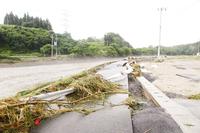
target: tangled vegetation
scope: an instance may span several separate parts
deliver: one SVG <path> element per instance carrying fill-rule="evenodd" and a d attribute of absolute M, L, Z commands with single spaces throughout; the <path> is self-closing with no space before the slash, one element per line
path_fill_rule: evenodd
<path fill-rule="evenodd" d="M 96 67 L 64 79 L 59 81 L 30 90 L 20 92 L 14 97 L 2 100 L 0 100 L 0 130 L 4 131 L 4 133 L 28 133 L 31 127 L 35 126 L 35 122 L 39 120 L 44 120 L 51 117 L 67 112 L 77 111 L 86 114 L 93 112 L 95 108 L 80 106 L 88 103 L 93 104 L 99 101 L 102 105 L 106 102 L 106 98 L 111 94 L 118 93 L 129 93 L 125 90 L 121 89 L 119 85 L 110 82 L 102 78 L 100 75 L 96 74 L 96 72 L 101 66 Z M 33 96 L 43 93 L 51 92 L 59 90 L 67 89 L 68 88 L 74 88 L 75 92 L 69 95 L 61 100 L 38 100 L 27 98 Z M 135 104 L 134 100 L 127 99 L 123 104 L 130 105 L 128 106 L 132 107 L 137 104 Z M 57 108 L 53 107 L 53 105 L 57 105 Z"/>

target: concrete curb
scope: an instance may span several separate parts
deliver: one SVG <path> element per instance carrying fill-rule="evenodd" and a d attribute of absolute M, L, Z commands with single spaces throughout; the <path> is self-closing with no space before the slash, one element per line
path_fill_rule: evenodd
<path fill-rule="evenodd" d="M 142 86 L 144 90 L 145 96 L 149 99 L 150 99 L 158 106 L 162 107 L 167 113 L 171 115 L 171 116 L 176 122 L 180 127 L 182 129 L 183 133 L 199 133 L 200 131 L 200 120 L 196 118 L 193 114 L 190 113 L 188 109 L 178 104 L 172 100 L 168 97 L 156 87 L 145 78 L 142 75 L 141 77 L 137 77 L 136 79 Z"/>

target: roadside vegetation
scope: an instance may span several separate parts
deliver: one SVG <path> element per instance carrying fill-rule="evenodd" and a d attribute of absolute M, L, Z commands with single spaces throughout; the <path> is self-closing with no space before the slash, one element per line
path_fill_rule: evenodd
<path fill-rule="evenodd" d="M 51 52 L 51 33 L 48 31 L 43 29 L 37 28 L 29 28 L 20 26 L 8 25 L 0 25 L 0 54 L 3 55 L 11 56 L 16 55 L 28 55 L 34 53 L 39 53 L 36 55 L 41 56 L 50 56 Z M 125 56 L 130 55 L 132 54 L 134 50 L 130 44 L 123 39 L 120 35 L 113 33 L 108 33 L 106 34 L 107 38 L 100 39 L 92 38 L 91 37 L 87 39 L 83 40 L 74 40 L 69 33 L 66 33 L 62 34 L 57 34 L 58 40 L 58 54 L 65 55 L 85 57 L 85 56 L 94 57 L 100 57 L 98 56 L 106 57 L 110 57 Z M 54 54 L 55 52 L 55 46 L 54 48 Z"/>
<path fill-rule="evenodd" d="M 38 52 L 40 48 L 41 47 L 45 44 L 49 43 L 51 41 L 50 34 L 47 30 L 42 29 L 38 28 L 29 28 L 20 26 L 10 25 L 0 25 L 0 45 L 1 51 L 0 49 L 1 54 L 5 54 L 10 55 L 24 53 Z"/>
<path fill-rule="evenodd" d="M 4 55 L 0 55 L 0 63 L 15 63 L 21 61 L 21 59 L 17 57 L 13 57 Z"/>
<path fill-rule="evenodd" d="M 45 20 L 41 18 L 31 16 L 26 12 L 23 17 L 19 17 L 11 12 L 11 13 L 5 15 L 4 21 L 4 25 L 0 25 L 0 55 L 7 57 L 17 57 L 21 58 L 21 56 L 27 56 L 31 57 L 35 56 L 39 57 L 43 56 L 47 57 L 51 55 L 51 50 L 52 42 L 56 41 L 57 37 L 57 49 L 58 55 L 67 55 L 71 57 L 119 57 L 133 55 L 157 55 L 157 47 L 150 46 L 146 48 L 133 48 L 132 45 L 122 38 L 119 34 L 110 32 L 105 34 L 102 38 L 89 37 L 86 39 L 76 40 L 71 37 L 71 34 L 66 32 L 62 34 L 54 33 L 52 30 L 51 24 L 48 19 Z M 179 45 L 171 47 L 161 47 L 161 55 L 195 55 L 198 51 L 199 42 L 196 43 L 185 45 Z M 54 45 L 54 54 L 56 49 Z M 52 41 L 52 36 L 54 38 Z"/>
<path fill-rule="evenodd" d="M 10 14 L 6 14 L 4 21 L 4 25 L 0 25 L 0 55 L 5 56 L 32 55 L 32 53 L 38 56 L 51 56 L 51 50 L 52 42 L 56 41 L 57 37 L 57 50 L 59 55 L 69 55 L 73 57 L 112 57 L 125 56 L 132 55 L 134 50 L 133 47 L 118 34 L 110 32 L 105 34 L 103 38 L 99 39 L 92 37 L 86 39 L 78 40 L 74 40 L 69 33 L 58 34 L 53 32 L 49 21 L 36 17 L 29 16 L 28 12 L 21 18 L 11 12 Z M 54 45 L 54 54 L 56 50 Z M 52 41 L 52 36 L 54 38 Z"/>

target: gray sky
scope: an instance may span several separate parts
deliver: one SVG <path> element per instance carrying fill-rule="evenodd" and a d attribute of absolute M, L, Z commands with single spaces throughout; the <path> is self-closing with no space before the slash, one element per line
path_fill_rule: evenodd
<path fill-rule="evenodd" d="M 159 17 L 159 13 L 157 9 L 160 7 L 166 7 L 167 11 L 163 13 L 162 45 L 168 46 L 187 43 L 194 42 L 200 40 L 200 0 L 1 0 L 0 9 L 0 23 L 3 23 L 3 19 L 6 13 L 12 11 L 19 16 L 22 17 L 24 12 L 29 12 L 30 15 L 37 16 L 44 18 L 48 18 L 52 24 L 53 28 L 55 32 L 62 33 L 66 31 L 70 32 L 73 38 L 78 39 L 86 38 L 90 36 L 96 37 L 98 38 L 103 37 L 104 33 L 109 32 L 115 32 L 120 34 L 123 38 L 131 43 L 135 47 L 142 47 L 152 45 L 158 45 Z"/>

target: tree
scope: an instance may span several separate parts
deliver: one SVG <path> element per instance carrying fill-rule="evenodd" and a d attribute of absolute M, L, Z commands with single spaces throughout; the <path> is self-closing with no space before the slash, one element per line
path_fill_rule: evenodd
<path fill-rule="evenodd" d="M 127 47 L 132 48 L 132 46 L 127 42 L 118 34 L 110 32 L 110 33 L 105 34 L 104 37 L 104 44 L 108 46 L 112 44 L 115 44 L 121 47 Z"/>
<path fill-rule="evenodd" d="M 58 42 L 58 51 L 62 54 L 70 54 L 74 46 L 75 47 L 77 44 L 77 42 L 73 39 L 69 33 L 65 32 L 64 34 L 57 34 Z"/>
<path fill-rule="evenodd" d="M 9 22 L 8 14 L 6 14 L 4 18 L 4 24 L 8 24 Z"/>
<path fill-rule="evenodd" d="M 109 46 L 112 42 L 113 44 L 113 38 L 111 34 L 109 33 L 108 33 L 104 35 L 104 41 L 105 45 Z"/>
<path fill-rule="evenodd" d="M 28 28 L 19 26 L 15 26 L 1 25 L 0 28 L 0 33 L 1 39 L 0 43 L 6 44 L 6 47 L 14 51 L 23 52 L 31 51 L 35 51 L 35 52 L 40 50 L 40 46 L 41 48 L 43 45 L 51 42 L 50 34 L 47 30 L 32 28 Z"/>
<path fill-rule="evenodd" d="M 46 29 L 51 30 L 52 30 L 52 27 L 48 19 L 46 19 Z"/>
<path fill-rule="evenodd" d="M 41 53 L 45 56 L 47 56 L 51 55 L 51 45 L 49 44 L 47 44 L 43 46 L 40 48 Z"/>
<path fill-rule="evenodd" d="M 105 56 L 109 56 L 107 57 L 111 56 L 113 57 L 118 56 L 118 54 L 115 48 L 111 46 L 106 46 L 108 47 L 104 47 L 105 52 Z"/>
<path fill-rule="evenodd" d="M 42 28 L 48 30 L 52 30 L 52 28 L 51 24 L 48 19 L 44 20 L 38 17 L 35 17 L 31 16 L 27 13 L 26 12 L 22 18 L 20 18 L 16 15 L 14 15 L 11 11 L 10 13 L 5 15 L 4 20 L 4 24 L 11 25 L 15 25 L 27 27 Z"/>
<path fill-rule="evenodd" d="M 4 24 L 6 24 L 15 25 L 16 23 L 16 18 L 14 17 L 16 17 L 11 11 L 8 15 L 7 13 L 6 16 L 4 18 Z"/>

